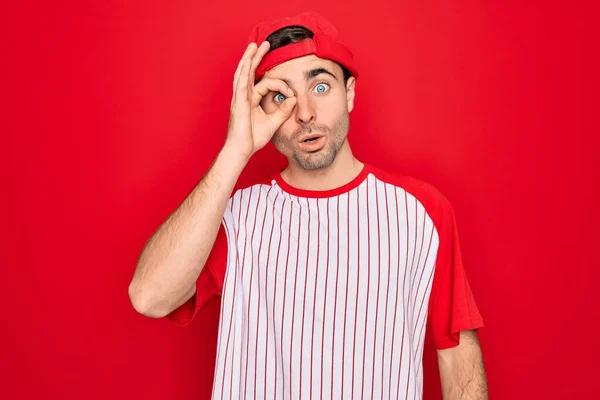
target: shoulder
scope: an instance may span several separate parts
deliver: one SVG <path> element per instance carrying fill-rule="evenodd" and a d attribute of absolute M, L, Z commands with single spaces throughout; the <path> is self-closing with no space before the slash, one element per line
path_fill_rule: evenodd
<path fill-rule="evenodd" d="M 419 201 L 425 204 L 448 202 L 446 198 L 438 188 L 431 183 L 415 177 L 398 173 L 392 173 L 374 166 L 369 166 L 371 172 L 377 180 L 404 190 L 410 195 L 414 196 Z"/>
<path fill-rule="evenodd" d="M 374 166 L 369 166 L 372 174 L 378 181 L 392 186 L 404 192 L 407 201 L 414 201 L 420 204 L 430 216 L 436 225 L 448 216 L 453 214 L 452 208 L 446 196 L 435 186 L 431 183 L 415 177 L 398 173 L 392 173 Z"/>
<path fill-rule="evenodd" d="M 254 197 L 259 194 L 266 194 L 272 185 L 272 179 L 273 173 L 267 173 L 257 174 L 242 173 L 235 184 L 230 197 L 230 201 L 241 201 L 242 198 L 245 199 L 249 198 L 250 196 Z"/>

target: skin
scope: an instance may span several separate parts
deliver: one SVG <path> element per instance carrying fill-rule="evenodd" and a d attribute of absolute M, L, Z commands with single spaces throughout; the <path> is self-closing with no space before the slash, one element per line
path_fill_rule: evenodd
<path fill-rule="evenodd" d="M 474 330 L 469 330 L 460 332 L 460 342 L 457 346 L 446 349 L 437 350 L 437 355 L 441 384 L 443 399 L 448 400 L 488 400 L 488 387 L 484 362 L 480 345 L 477 334 Z"/>

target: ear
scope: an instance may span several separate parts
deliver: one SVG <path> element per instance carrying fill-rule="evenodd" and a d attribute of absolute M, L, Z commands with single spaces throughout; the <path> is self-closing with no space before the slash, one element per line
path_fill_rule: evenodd
<path fill-rule="evenodd" d="M 352 111 L 354 106 L 355 90 L 355 81 L 356 81 L 355 77 L 350 77 L 347 82 L 346 85 L 346 90 L 347 104 L 348 112 Z"/>

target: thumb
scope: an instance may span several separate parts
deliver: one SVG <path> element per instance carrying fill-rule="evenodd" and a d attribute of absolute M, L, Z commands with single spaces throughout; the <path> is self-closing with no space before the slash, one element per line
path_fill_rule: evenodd
<path fill-rule="evenodd" d="M 291 115 L 296 104 L 297 100 L 295 96 L 291 96 L 293 97 L 288 97 L 285 101 L 281 103 L 277 110 L 270 115 L 271 120 L 276 129 L 278 129 Z"/>

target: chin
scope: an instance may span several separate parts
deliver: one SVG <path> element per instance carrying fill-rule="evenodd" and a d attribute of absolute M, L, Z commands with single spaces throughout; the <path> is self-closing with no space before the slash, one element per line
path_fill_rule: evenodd
<path fill-rule="evenodd" d="M 292 158 L 294 159 L 299 166 L 305 170 L 314 170 L 326 168 L 330 166 L 336 158 L 337 152 L 333 149 L 321 149 L 323 150 L 310 154 L 306 154 L 298 153 L 294 154 Z"/>

